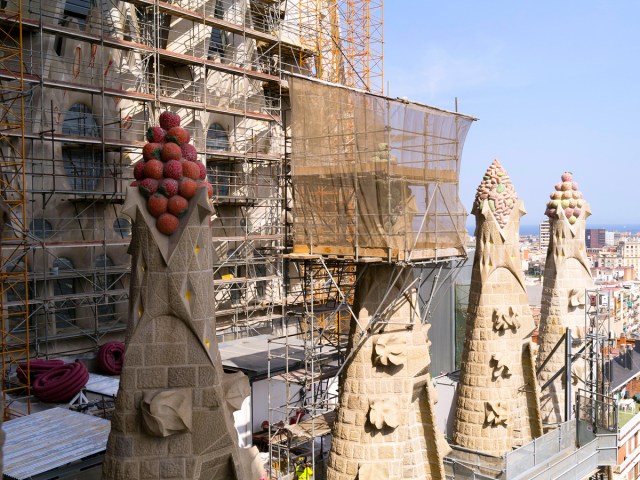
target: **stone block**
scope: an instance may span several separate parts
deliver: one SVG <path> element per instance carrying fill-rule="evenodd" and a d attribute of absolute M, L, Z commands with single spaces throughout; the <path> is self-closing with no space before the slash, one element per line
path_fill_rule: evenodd
<path fill-rule="evenodd" d="M 185 476 L 185 463 L 184 458 L 173 456 L 172 457 L 160 460 L 160 478 L 165 479 L 183 479 Z"/>
<path fill-rule="evenodd" d="M 133 441 L 131 437 L 119 436 L 115 438 L 114 445 L 114 454 L 119 457 L 128 458 L 133 457 Z"/>
<path fill-rule="evenodd" d="M 212 366 L 208 365 L 198 366 L 198 387 L 210 387 L 218 384 L 219 382 L 215 370 Z"/>
<path fill-rule="evenodd" d="M 136 370 L 136 374 L 137 380 L 136 384 L 137 388 L 142 389 L 163 388 L 167 386 L 167 369 L 163 367 L 152 367 L 148 368 L 140 368 Z"/>
<path fill-rule="evenodd" d="M 160 474 L 159 460 L 140 460 L 140 479 L 145 480 L 158 479 Z"/>
<path fill-rule="evenodd" d="M 192 366 L 186 366 L 182 367 L 168 367 L 168 387 L 181 388 L 196 387 L 196 367 Z"/>

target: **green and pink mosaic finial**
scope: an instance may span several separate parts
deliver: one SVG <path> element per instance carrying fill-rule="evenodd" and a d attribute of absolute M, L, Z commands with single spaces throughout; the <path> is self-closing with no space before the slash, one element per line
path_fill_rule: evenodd
<path fill-rule="evenodd" d="M 581 192 L 579 191 L 577 183 L 573 181 L 573 174 L 567 171 L 562 174 L 561 181 L 555 185 L 555 191 L 549 195 L 551 199 L 547 204 L 545 214 L 551 219 L 556 219 L 560 218 L 564 215 L 571 225 L 575 224 L 584 211 L 586 203 Z"/>
<path fill-rule="evenodd" d="M 483 177 L 482 181 L 478 187 L 472 211 L 472 214 L 479 214 L 483 209 L 485 203 L 492 212 L 501 228 L 505 226 L 508 222 L 511 214 L 515 207 L 518 198 L 514 187 L 507 173 L 498 160 L 494 160 Z"/>

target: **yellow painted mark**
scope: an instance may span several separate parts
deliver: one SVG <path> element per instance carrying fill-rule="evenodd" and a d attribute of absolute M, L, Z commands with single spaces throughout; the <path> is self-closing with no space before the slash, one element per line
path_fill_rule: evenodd
<path fill-rule="evenodd" d="M 196 255 L 199 254 L 200 248 L 198 244 L 196 244 L 195 249 L 194 248 Z"/>
<path fill-rule="evenodd" d="M 185 297 L 187 301 L 190 301 L 191 299 L 191 294 L 190 290 L 187 290 L 185 294 Z"/>
<path fill-rule="evenodd" d="M 142 306 L 140 306 L 138 310 L 139 317 L 141 317 L 143 314 L 144 310 Z"/>
<path fill-rule="evenodd" d="M 208 350 L 210 347 L 210 341 L 207 337 L 205 340 L 205 344 Z"/>

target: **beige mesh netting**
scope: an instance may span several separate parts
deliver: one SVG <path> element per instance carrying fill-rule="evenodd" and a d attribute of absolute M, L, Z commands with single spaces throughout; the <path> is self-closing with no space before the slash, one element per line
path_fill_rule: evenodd
<path fill-rule="evenodd" d="M 464 255 L 465 227 L 466 213 L 458 197 L 458 175 L 463 144 L 473 118 L 412 103 L 391 99 L 290 76 L 292 156 L 291 164 L 294 192 L 294 252 L 299 253 L 324 253 L 328 254 L 382 257 L 389 260 L 423 260 Z"/>

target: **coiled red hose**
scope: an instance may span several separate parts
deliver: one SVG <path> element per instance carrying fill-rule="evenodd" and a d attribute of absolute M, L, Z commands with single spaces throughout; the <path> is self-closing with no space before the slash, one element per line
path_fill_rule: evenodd
<path fill-rule="evenodd" d="M 124 345 L 122 342 L 112 341 L 114 342 L 109 342 L 101 346 L 98 352 L 97 359 L 99 369 L 104 373 L 110 375 L 119 375 L 122 369 L 124 357 Z"/>
<path fill-rule="evenodd" d="M 32 384 L 38 376 L 49 371 L 54 368 L 65 364 L 63 360 L 54 360 L 34 359 L 29 362 L 30 383 Z M 18 381 L 24 385 L 27 385 L 27 362 L 18 362 L 17 377 Z"/>
<path fill-rule="evenodd" d="M 89 373 L 84 364 L 77 360 L 75 362 L 58 366 L 39 376 L 33 383 L 32 392 L 44 402 L 55 403 L 67 402 L 80 392 L 89 380 Z"/>

